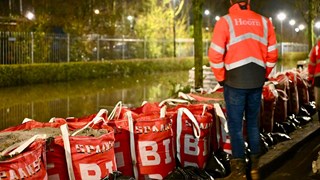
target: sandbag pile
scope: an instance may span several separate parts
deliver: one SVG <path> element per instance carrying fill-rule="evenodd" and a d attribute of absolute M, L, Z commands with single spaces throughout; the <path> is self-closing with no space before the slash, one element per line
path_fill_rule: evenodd
<path fill-rule="evenodd" d="M 160 102 L 144 102 L 141 106 L 132 108 L 125 107 L 121 102 L 117 103 L 110 113 L 102 108 L 97 114 L 93 114 L 83 117 L 52 118 L 46 122 L 40 122 L 30 119 L 25 119 L 21 125 L 8 128 L 0 131 L 0 179 L 50 179 L 54 180 L 63 179 L 152 179 L 208 179 L 224 177 L 230 173 L 230 159 L 232 155 L 227 123 L 226 110 L 224 106 L 223 93 L 221 89 L 217 91 L 198 93 L 194 91 L 187 94 L 180 92 L 177 99 L 167 99 Z M 307 123 L 311 120 L 311 116 L 315 113 L 315 107 L 304 73 L 296 71 L 288 71 L 277 75 L 265 84 L 261 104 L 261 146 L 264 152 L 277 143 L 290 139 L 290 133 Z M 250 151 L 246 142 L 247 162 L 250 162 Z M 243 134 L 246 138 L 245 128 Z"/>
<path fill-rule="evenodd" d="M 102 108 L 98 113 L 82 117 L 52 118 L 46 122 L 41 122 L 31 119 L 25 119 L 22 124 L 0 131 L 0 179 L 131 179 L 162 179 L 169 178 L 178 172 L 200 172 L 199 177 L 206 176 L 211 177 L 205 170 L 217 177 L 223 177 L 227 171 L 221 165 L 220 161 L 228 161 L 228 153 L 231 147 L 226 132 L 224 111 L 219 104 L 193 102 L 180 99 L 168 99 L 161 102 L 152 103 L 148 102 L 144 103 L 139 107 L 132 108 L 124 107 L 120 101 L 110 113 Z M 220 151 L 220 157 L 215 154 Z"/>

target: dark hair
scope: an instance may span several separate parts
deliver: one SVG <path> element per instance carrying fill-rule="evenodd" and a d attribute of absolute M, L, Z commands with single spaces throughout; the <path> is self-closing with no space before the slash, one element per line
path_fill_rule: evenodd
<path fill-rule="evenodd" d="M 248 3 L 248 0 L 231 0 L 232 4 L 243 2 Z"/>

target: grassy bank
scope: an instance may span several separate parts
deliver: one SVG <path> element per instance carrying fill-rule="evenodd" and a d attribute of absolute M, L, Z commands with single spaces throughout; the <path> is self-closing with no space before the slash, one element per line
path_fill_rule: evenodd
<path fill-rule="evenodd" d="M 284 53 L 283 57 L 283 65 L 288 68 L 295 68 L 297 66 L 297 62 L 301 60 L 306 60 L 308 57 L 308 53 L 306 52 L 292 52 L 290 53 Z M 279 62 L 280 63 L 282 62 L 281 58 Z"/>
<path fill-rule="evenodd" d="M 111 77 L 129 77 L 134 74 L 137 75 L 147 75 L 160 72 L 182 71 L 191 69 L 194 65 L 194 58 L 172 58 L 154 59 L 150 60 L 146 59 L 140 60 L 116 60 L 100 62 L 88 62 L 66 63 L 47 63 L 35 64 L 13 65 L 0 65 L 0 87 L 5 87 L 26 85 L 56 82 L 66 82 L 70 81 L 91 79 Z M 308 53 L 303 53 L 298 52 L 294 53 L 285 53 L 282 60 L 280 57 L 278 64 L 284 63 L 282 64 L 288 68 L 292 68 L 296 67 L 297 61 L 307 59 Z M 205 56 L 203 64 L 207 65 L 209 60 Z"/>
<path fill-rule="evenodd" d="M 100 62 L 88 62 L 66 63 L 60 63 L 56 64 L 52 63 L 42 64 L 14 65 L 4 65 L 0 66 L 0 87 L 5 87 L 25 85 L 56 82 L 65 82 L 70 81 L 90 79 L 112 77 L 129 77 L 134 74 L 137 75 L 146 75 L 161 72 L 167 72 L 188 70 L 194 66 L 194 62 L 193 58 L 171 58 L 169 59 L 136 60 L 116 60 Z"/>

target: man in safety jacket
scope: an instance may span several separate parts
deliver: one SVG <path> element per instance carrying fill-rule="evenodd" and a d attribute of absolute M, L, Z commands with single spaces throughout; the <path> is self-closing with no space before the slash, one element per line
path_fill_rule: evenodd
<path fill-rule="evenodd" d="M 309 79 L 309 83 L 310 81 L 313 85 L 314 86 L 315 98 L 318 114 L 319 120 L 320 122 L 320 37 L 319 35 L 317 42 L 317 43 L 312 49 L 310 52 L 309 57 L 308 71 Z"/>
<path fill-rule="evenodd" d="M 260 153 L 259 118 L 262 90 L 265 81 L 276 64 L 278 56 L 278 52 L 276 46 L 276 38 L 273 26 L 269 19 L 250 10 L 250 0 L 230 0 L 231 6 L 228 14 L 222 17 L 216 24 L 213 33 L 209 53 L 210 66 L 217 80 L 224 88 L 224 97 L 226 104 L 228 126 L 232 149 L 231 174 L 226 179 L 246 179 L 245 174 L 246 165 L 245 160 L 245 146 L 243 134 L 243 117 L 245 117 L 248 142 L 251 153 L 252 166 L 251 173 L 252 179 L 259 179 L 258 166 L 258 157 Z"/>

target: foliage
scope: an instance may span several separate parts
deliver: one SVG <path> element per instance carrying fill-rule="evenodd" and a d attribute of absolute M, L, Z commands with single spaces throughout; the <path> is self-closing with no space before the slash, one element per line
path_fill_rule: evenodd
<path fill-rule="evenodd" d="M 0 65 L 0 87 L 4 87 L 22 85 L 54 82 L 71 81 L 87 79 L 107 77 L 129 77 L 134 74 L 137 75 L 143 75 L 152 74 L 158 72 L 168 72 L 190 70 L 193 66 L 193 59 L 168 59 L 146 60 L 118 60 L 102 62 L 88 62 L 66 63 L 46 63 L 18 65 Z"/>
<path fill-rule="evenodd" d="M 173 33 L 173 29 L 175 25 L 176 37 L 182 38 L 188 37 L 188 33 L 186 31 L 186 22 L 185 17 L 175 18 L 174 20 L 174 13 L 171 2 L 170 0 L 165 0 L 158 3 L 158 2 L 150 0 L 145 1 L 145 6 L 147 7 L 145 12 L 138 15 L 135 26 L 135 32 L 137 37 L 148 40 L 147 47 L 148 52 L 147 53 L 149 57 L 160 57 L 164 54 L 173 54 L 173 39 L 174 41 Z M 172 43 L 168 43 L 161 46 L 161 40 L 172 40 Z"/>
<path fill-rule="evenodd" d="M 178 83 L 170 82 L 171 86 L 170 97 L 172 97 L 177 98 L 178 96 L 178 94 L 179 92 L 188 93 L 190 92 L 192 87 L 190 86 L 192 85 L 183 85 Z"/>
<path fill-rule="evenodd" d="M 295 7 L 297 11 L 299 11 L 302 16 L 307 24 L 307 34 L 309 45 L 309 49 L 311 49 L 314 44 L 315 36 L 315 34 L 313 30 L 314 28 L 314 23 L 316 18 L 319 17 L 320 9 L 320 0 L 295 0 L 297 1 L 288 0 L 286 1 L 294 7 Z"/>

